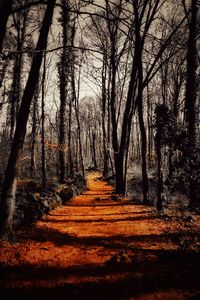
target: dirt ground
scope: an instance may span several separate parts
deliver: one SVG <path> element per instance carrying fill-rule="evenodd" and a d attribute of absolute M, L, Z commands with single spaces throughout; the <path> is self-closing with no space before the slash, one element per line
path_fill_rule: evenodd
<path fill-rule="evenodd" d="M 74 197 L 67 206 L 63 206 L 51 212 L 35 224 L 17 233 L 17 243 L 13 244 L 4 241 L 0 243 L 0 291 L 5 293 L 1 299 L 57 299 L 54 297 L 63 297 L 60 299 L 95 299 L 109 299 L 113 300 L 118 299 L 148 300 L 153 299 L 171 300 L 200 299 L 200 216 L 184 218 L 177 216 L 171 216 L 157 213 L 154 207 L 147 207 L 140 205 L 135 205 L 127 199 L 118 199 L 113 193 L 113 188 L 104 181 L 97 180 L 100 175 L 97 171 L 89 174 L 87 180 L 89 189 L 82 195 Z"/>

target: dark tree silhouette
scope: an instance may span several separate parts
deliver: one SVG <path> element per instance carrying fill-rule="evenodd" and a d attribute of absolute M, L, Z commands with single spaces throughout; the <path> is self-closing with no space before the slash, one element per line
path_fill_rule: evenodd
<path fill-rule="evenodd" d="M 10 15 L 12 8 L 13 0 L 1 0 L 0 3 L 0 53 L 2 52 L 2 48 L 3 42 L 6 32 L 6 27 L 9 15 Z"/>
<path fill-rule="evenodd" d="M 189 181 L 190 207 L 194 208 L 200 205 L 199 195 L 197 170 L 197 166 L 196 131 L 196 110 L 197 88 L 197 76 L 196 72 L 197 68 L 197 15 L 197 0 L 191 0 L 190 14 L 189 23 L 189 33 L 187 49 L 187 76 L 186 83 L 185 106 L 185 112 L 187 125 L 188 137 L 188 146 L 186 155 L 189 163 Z"/>
<path fill-rule="evenodd" d="M 24 92 L 21 103 L 18 115 L 15 132 L 6 170 L 5 173 L 5 178 L 3 184 L 0 206 L 0 226 L 1 234 L 4 238 L 8 238 L 12 234 L 13 224 L 13 217 L 15 206 L 15 197 L 17 181 L 18 174 L 18 170 L 20 155 L 23 145 L 26 132 L 26 127 L 29 115 L 30 108 L 35 89 L 38 79 L 40 68 L 42 62 L 43 52 L 46 48 L 49 29 L 52 21 L 53 12 L 54 10 L 55 0 L 48 0 L 47 6 L 44 17 L 37 45 L 35 51 L 30 71 Z"/>

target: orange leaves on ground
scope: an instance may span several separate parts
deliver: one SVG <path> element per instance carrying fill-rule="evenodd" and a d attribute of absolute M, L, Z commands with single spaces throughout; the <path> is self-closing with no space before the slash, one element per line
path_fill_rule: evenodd
<path fill-rule="evenodd" d="M 187 248 L 189 254 L 190 250 L 190 241 L 198 247 L 200 222 L 198 217 L 195 224 L 185 224 L 178 219 L 158 215 L 152 207 L 145 207 L 141 205 L 134 205 L 126 198 L 113 197 L 113 188 L 104 181 L 98 180 L 100 173 L 89 173 L 87 180 L 88 190 L 81 195 L 73 198 L 69 205 L 63 206 L 51 212 L 34 225 L 18 233 L 18 244 L 11 244 L 1 241 L 0 263 L 3 267 L 6 275 L 2 281 L 1 287 L 28 287 L 33 289 L 37 287 L 55 287 L 73 285 L 80 292 L 83 284 L 92 284 L 96 287 L 88 289 L 88 295 L 97 292 L 96 288 L 105 293 L 109 293 L 111 285 L 115 284 L 117 293 L 130 293 L 136 299 L 161 299 L 164 294 L 166 299 L 170 299 L 170 295 L 179 295 L 181 299 L 196 292 L 194 280 L 186 283 L 186 279 L 191 277 L 193 273 L 193 267 L 192 256 L 188 255 L 188 267 L 184 256 L 180 252 L 182 246 Z M 182 292 L 173 288 L 176 284 L 182 288 Z M 153 292 L 149 293 L 147 289 L 151 283 Z M 117 290 L 121 285 L 125 286 L 126 290 Z M 188 245 L 182 245 L 186 239 Z M 157 278 L 157 285 L 155 286 L 155 278 Z M 181 273 L 185 272 L 184 279 Z M 180 264 L 183 259 L 184 265 Z M 160 288 L 166 290 L 161 292 Z M 190 239 L 189 243 L 186 237 Z"/>

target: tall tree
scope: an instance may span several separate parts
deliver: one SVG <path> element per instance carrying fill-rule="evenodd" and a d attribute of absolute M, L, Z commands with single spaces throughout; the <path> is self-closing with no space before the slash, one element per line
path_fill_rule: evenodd
<path fill-rule="evenodd" d="M 132 67 L 124 113 L 123 117 L 121 138 L 120 142 L 118 158 L 118 170 L 116 173 L 116 192 L 124 194 L 126 191 L 126 184 L 125 177 L 126 179 L 125 159 L 129 146 L 131 129 L 133 114 L 136 107 L 137 107 L 138 111 L 141 139 L 142 170 L 143 180 L 143 199 L 144 203 L 148 203 L 148 186 L 147 165 L 146 160 L 147 144 L 146 131 L 144 123 L 143 114 L 143 91 L 144 87 L 143 68 L 143 53 L 145 42 L 147 35 L 157 13 L 158 12 L 163 1 L 159 0 L 152 1 L 150 4 L 148 1 L 139 1 L 137 0 L 132 2 L 133 7 L 134 19 L 134 51 L 132 63 Z"/>
<path fill-rule="evenodd" d="M 117 109 L 117 75 L 119 68 L 120 60 L 124 52 L 128 42 L 128 38 L 125 38 L 123 45 L 123 47 L 119 48 L 120 40 L 120 21 L 123 9 L 123 5 L 122 0 L 120 0 L 112 7 L 108 0 L 106 0 L 106 18 L 108 30 L 110 41 L 110 50 L 109 54 L 110 64 L 109 69 L 110 89 L 109 101 L 110 109 L 110 113 L 112 128 L 112 146 L 114 154 L 114 162 L 116 177 L 116 193 L 121 194 L 125 194 L 124 166 L 125 147 L 123 147 L 121 142 L 124 136 L 125 135 L 121 134 L 121 141 L 119 138 L 118 121 L 119 121 Z M 127 114 L 124 118 L 128 118 Z"/>
<path fill-rule="evenodd" d="M 190 203 L 190 207 L 193 208 L 200 205 L 198 190 L 197 186 L 198 182 L 196 165 L 197 161 L 196 136 L 196 110 L 197 88 L 197 73 L 196 75 L 197 67 L 197 14 L 197 0 L 191 0 L 190 13 L 190 17 L 188 21 L 189 28 L 189 32 L 187 50 L 187 76 L 186 83 L 185 106 L 185 111 L 187 127 L 188 137 L 188 146 L 186 156 L 189 162 L 189 183 Z"/>
<path fill-rule="evenodd" d="M 59 80 L 60 96 L 60 108 L 59 115 L 60 119 L 59 126 L 59 145 L 60 143 L 59 158 L 60 171 L 59 178 L 60 182 L 63 182 L 65 178 L 66 172 L 66 160 L 65 149 L 64 151 L 66 144 L 66 104 L 68 80 L 69 63 L 68 58 L 68 53 L 69 49 L 67 48 L 69 35 L 68 32 L 69 28 L 69 17 L 68 0 L 66 3 L 66 0 L 62 0 L 61 2 L 62 6 L 61 18 L 62 30 L 62 47 L 63 47 L 59 64 L 58 65 Z"/>
<path fill-rule="evenodd" d="M 26 132 L 26 128 L 28 120 L 30 108 L 35 89 L 37 84 L 40 68 L 42 62 L 43 52 L 46 49 L 47 43 L 48 34 L 52 20 L 55 2 L 55 0 L 48 0 L 46 9 L 42 25 L 40 31 L 39 37 L 35 51 L 30 71 L 24 91 L 18 115 L 15 132 L 11 149 L 5 173 L 5 178 L 3 184 L 0 206 L 0 226 L 1 236 L 5 238 L 9 238 L 12 233 L 13 229 L 13 220 L 15 205 L 15 198 L 17 183 L 18 172 L 20 156 L 21 151 L 23 147 Z"/>
<path fill-rule="evenodd" d="M 22 89 L 22 83 L 21 76 L 22 78 L 23 60 L 23 50 L 25 39 L 25 34 L 27 25 L 27 21 L 28 11 L 26 8 L 25 10 L 17 12 L 13 15 L 13 20 L 16 31 L 17 32 L 16 41 L 17 47 L 16 45 L 17 50 L 15 56 L 15 60 L 13 74 L 13 80 L 12 84 L 10 102 L 11 100 L 10 107 L 11 105 L 10 112 L 11 123 L 10 126 L 10 136 L 12 140 L 15 124 L 18 112 L 21 99 Z"/>
<path fill-rule="evenodd" d="M 47 179 L 46 176 L 46 160 L 45 141 L 45 88 L 46 70 L 46 53 L 44 53 L 43 66 L 43 71 L 41 87 L 42 92 L 41 99 L 41 111 L 42 109 L 41 116 L 41 143 L 42 147 L 41 156 L 42 168 L 41 166 L 42 176 L 42 185 L 44 189 L 46 186 Z"/>
<path fill-rule="evenodd" d="M 37 124 L 37 118 L 38 106 L 39 88 L 39 84 L 37 84 L 36 87 L 33 99 L 32 124 L 31 142 L 31 159 L 30 166 L 31 176 L 32 180 L 35 174 L 36 168 L 36 142 Z"/>
<path fill-rule="evenodd" d="M 70 48 L 70 63 L 71 83 L 72 95 L 73 96 L 69 97 L 68 102 L 69 111 L 68 116 L 68 166 L 68 171 L 70 175 L 73 175 L 74 173 L 74 165 L 72 151 L 72 114 L 73 102 L 75 102 L 76 94 L 75 96 L 76 91 L 75 86 L 75 63 L 76 57 L 74 51 Z M 71 38 L 71 43 L 72 49 L 74 46 L 75 37 L 76 31 L 76 19 L 75 19 L 72 26 L 70 40 Z"/>
<path fill-rule="evenodd" d="M 72 69 L 72 90 L 74 105 L 76 119 L 77 125 L 77 157 L 76 161 L 77 169 L 78 171 L 78 160 L 80 161 L 80 165 L 83 177 L 85 177 L 85 171 L 83 155 L 83 148 L 81 136 L 81 131 L 80 112 L 80 107 L 79 102 L 80 92 L 81 72 L 81 65 L 83 58 L 83 53 L 82 53 L 79 64 L 78 73 L 78 79 L 77 86 L 76 88 L 75 73 L 75 68 L 73 64 Z M 76 92 L 77 89 L 77 94 Z"/>

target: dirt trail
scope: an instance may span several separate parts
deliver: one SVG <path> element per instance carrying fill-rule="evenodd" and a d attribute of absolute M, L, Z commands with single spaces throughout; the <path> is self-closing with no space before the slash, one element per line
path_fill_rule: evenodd
<path fill-rule="evenodd" d="M 189 299 L 200 299 L 199 282 L 200 278 L 199 253 L 196 249 L 199 245 L 199 235 L 200 223 L 199 219 L 193 224 L 181 222 L 179 218 L 172 219 L 168 216 L 159 216 L 152 208 L 132 204 L 126 199 L 116 200 L 113 193 L 113 188 L 103 181 L 96 180 L 100 173 L 93 173 L 88 175 L 88 190 L 82 195 L 73 198 L 70 204 L 55 210 L 31 227 L 18 233 L 18 244 L 11 244 L 4 242 L 0 243 L 1 250 L 0 255 L 0 274 L 1 278 L 0 289 L 8 295 L 2 299 L 55 299 L 55 297 L 62 297 L 62 299 L 103 299 L 148 299 L 180 300 Z"/>

